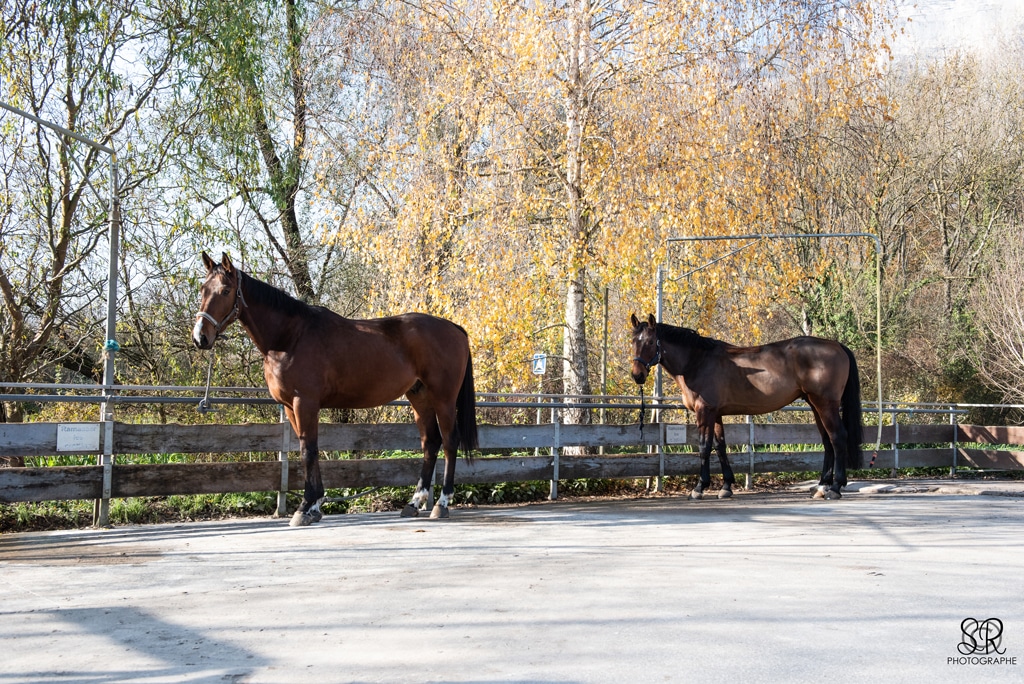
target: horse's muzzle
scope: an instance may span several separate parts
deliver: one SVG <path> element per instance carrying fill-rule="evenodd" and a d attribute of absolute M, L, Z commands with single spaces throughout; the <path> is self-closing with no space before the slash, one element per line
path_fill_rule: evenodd
<path fill-rule="evenodd" d="M 197 349 L 204 350 L 211 349 L 216 338 L 216 334 L 212 337 L 208 337 L 203 330 L 204 326 L 204 320 L 198 319 L 192 333 L 192 340 Z"/>

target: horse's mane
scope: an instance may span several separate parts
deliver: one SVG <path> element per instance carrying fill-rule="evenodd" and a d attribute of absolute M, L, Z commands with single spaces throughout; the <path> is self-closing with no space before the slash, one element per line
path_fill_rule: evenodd
<path fill-rule="evenodd" d="M 244 296 L 248 304 L 264 306 L 277 310 L 285 311 L 290 314 L 312 314 L 315 308 L 295 298 L 282 290 L 255 278 L 240 270 L 239 271 L 245 286 Z"/>
<path fill-rule="evenodd" d="M 659 338 L 664 342 L 702 349 L 711 349 L 719 345 L 720 342 L 712 338 L 702 336 L 694 330 L 664 323 L 658 323 L 656 329 Z"/>

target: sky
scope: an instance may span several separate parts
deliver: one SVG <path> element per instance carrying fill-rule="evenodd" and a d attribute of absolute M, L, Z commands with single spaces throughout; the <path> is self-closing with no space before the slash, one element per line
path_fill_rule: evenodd
<path fill-rule="evenodd" d="M 1024 0 L 899 0 L 900 17 L 912 19 L 907 25 L 906 34 L 898 39 L 894 47 L 897 55 L 910 54 L 920 51 L 929 52 L 945 48 L 966 47 L 983 50 L 996 44 L 1000 36 L 1005 37 L 1014 33 L 1019 33 L 1024 25 Z"/>

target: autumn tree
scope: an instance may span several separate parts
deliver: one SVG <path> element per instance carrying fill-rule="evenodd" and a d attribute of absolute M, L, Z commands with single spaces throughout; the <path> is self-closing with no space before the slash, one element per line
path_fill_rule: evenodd
<path fill-rule="evenodd" d="M 102 338 L 95 303 L 102 295 L 106 272 L 105 239 L 109 207 L 109 156 L 76 140 L 54 134 L 40 125 L 7 112 L 3 116 L 3 187 L 0 201 L 0 377 L 7 381 L 48 380 L 70 371 L 70 377 L 98 379 Z M 134 191 L 157 172 L 162 159 L 139 152 L 147 144 L 141 139 L 137 116 L 155 99 L 173 62 L 173 35 L 166 10 L 160 3 L 94 3 L 87 0 L 71 0 L 52 3 L 6 2 L 0 15 L 0 95 L 7 103 L 120 152 L 120 190 L 129 211 Z M 20 408 L 12 403 L 5 413 L 6 420 L 21 420 Z"/>
<path fill-rule="evenodd" d="M 704 3 L 613 3 L 581 0 L 567 3 L 384 2 L 380 10 L 391 30 L 374 36 L 368 49 L 390 55 L 378 77 L 415 97 L 391 130 L 372 144 L 381 157 L 374 196 L 389 198 L 387 210 L 367 193 L 362 214 L 339 228 L 340 239 L 362 248 L 365 261 L 396 267 L 383 299 L 464 317 L 485 360 L 484 373 L 511 387 L 529 387 L 526 360 L 538 346 L 555 351 L 544 336 L 561 329 L 562 392 L 589 393 L 594 373 L 592 331 L 598 291 L 610 284 L 621 307 L 653 308 L 654 270 L 665 258 L 666 238 L 684 234 L 736 233 L 780 225 L 791 212 L 797 173 L 783 169 L 765 127 L 788 132 L 802 108 L 773 108 L 773 102 L 828 96 L 813 112 L 818 123 L 842 119 L 861 106 L 875 85 L 884 14 L 878 3 L 733 2 L 723 6 Z M 692 289 L 684 281 L 678 294 L 697 305 L 683 322 L 709 321 L 728 285 L 723 278 Z M 446 259 L 405 261 L 426 243 L 443 250 Z M 742 282 L 763 300 L 768 288 L 754 276 Z M 614 326 L 616 349 L 624 345 L 622 326 Z M 803 87 L 808 80 L 825 90 Z"/>

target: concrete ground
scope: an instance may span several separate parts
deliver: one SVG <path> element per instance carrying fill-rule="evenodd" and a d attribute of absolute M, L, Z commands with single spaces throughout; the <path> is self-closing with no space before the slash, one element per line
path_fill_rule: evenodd
<path fill-rule="evenodd" d="M 911 682 L 1024 681 L 1024 483 L 872 483 L 855 484 L 841 502 L 810 501 L 805 492 L 741 493 L 732 499 L 693 502 L 677 497 L 452 510 L 451 520 L 400 519 L 396 513 L 330 516 L 310 528 L 289 528 L 286 520 L 262 519 L 0 535 L 0 682 L 718 682 Z M 982 640 L 979 623 L 991 628 Z"/>

